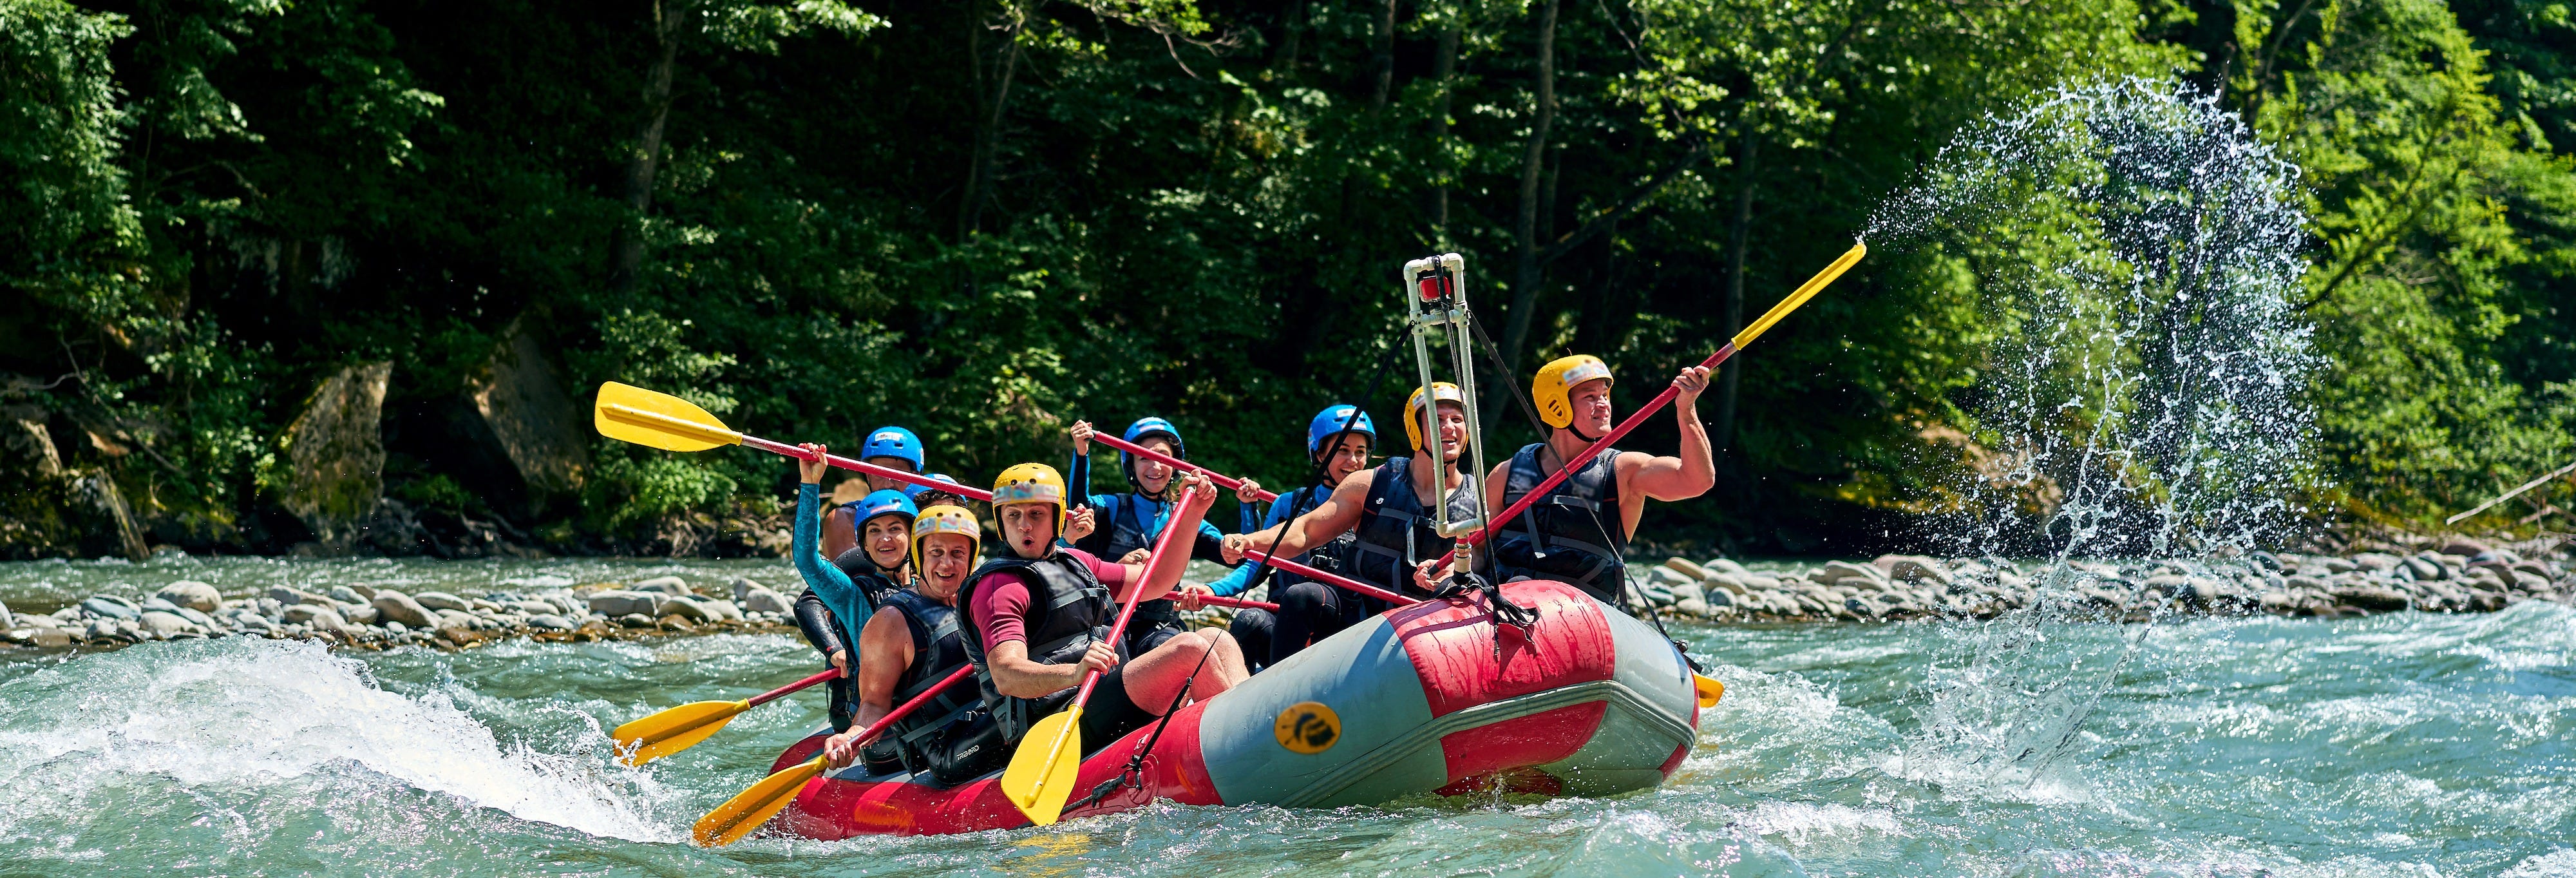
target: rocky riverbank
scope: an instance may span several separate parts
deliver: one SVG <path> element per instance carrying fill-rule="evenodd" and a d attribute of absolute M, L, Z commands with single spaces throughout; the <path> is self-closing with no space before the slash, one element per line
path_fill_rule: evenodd
<path fill-rule="evenodd" d="M 1836 560 L 1813 565 L 1769 565 L 1759 571 L 1723 557 L 1703 562 L 1674 557 L 1631 579 L 1631 597 L 1673 614 L 1714 622 L 1887 621 L 1926 618 L 1990 618 L 2038 604 L 2076 616 L 2138 621 L 2160 612 L 2340 617 L 2410 610 L 2429 612 L 2491 612 L 2528 599 L 2576 605 L 2576 580 L 2569 577 L 2569 541 L 2553 538 L 2504 547 L 2458 538 L 2420 547 L 2385 545 L 2343 556 L 2256 552 L 2229 560 L 2071 561 L 2061 566 L 2008 560 L 1885 555 L 1867 562 Z"/>
<path fill-rule="evenodd" d="M 677 575 L 623 583 L 600 583 L 574 588 L 467 596 L 439 591 L 406 592 L 357 584 L 333 586 L 323 593 L 275 585 L 260 595 L 227 598 L 208 583 L 184 580 L 169 584 L 143 600 L 102 593 L 46 614 L 13 613 L 0 606 L 0 630 L 8 643 L 34 648 L 113 647 L 154 640 L 246 636 L 307 639 L 350 647 L 378 649 L 406 645 L 465 648 L 502 638 L 525 636 L 540 640 L 585 641 L 669 634 L 782 630 L 789 625 L 790 599 L 749 579 L 737 578 L 715 593 L 699 590 Z"/>
<path fill-rule="evenodd" d="M 2075 561 L 2059 567 L 2029 561 L 1889 555 L 1870 560 L 1745 564 L 1722 558 L 1631 565 L 1632 602 L 1652 604 L 1664 615 L 1716 624 L 1986 618 L 2037 605 L 2077 619 L 2141 620 L 2161 612 L 2339 617 L 2403 611 L 2484 613 L 2530 599 L 2576 605 L 2567 538 L 2553 537 L 2495 546 L 2461 539 L 2371 545 L 2341 556 L 2256 552 L 2225 560 Z M 362 650 L 414 645 L 456 650 L 510 637 L 571 641 L 788 630 L 789 597 L 733 572 L 698 571 L 687 577 L 655 573 L 623 581 L 501 590 L 494 586 L 315 584 L 219 587 L 189 578 L 115 592 L 70 591 L 50 613 L 0 611 L 0 643 L 34 649 L 103 649 L 155 640 L 241 636 L 311 639 Z M 355 567 L 320 581 L 368 578 Z M 1200 564 L 1190 576 L 1197 582 L 1222 571 Z M 1223 624 L 1226 611 L 1207 611 L 1200 624 Z"/>

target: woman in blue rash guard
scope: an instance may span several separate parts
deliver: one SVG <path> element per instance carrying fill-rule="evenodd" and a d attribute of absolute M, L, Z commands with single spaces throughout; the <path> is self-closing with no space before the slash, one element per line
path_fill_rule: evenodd
<path fill-rule="evenodd" d="M 1121 452 L 1121 466 L 1134 492 L 1119 494 L 1092 494 L 1088 451 L 1094 430 L 1087 421 L 1078 421 L 1068 430 L 1074 445 L 1067 481 L 1093 512 L 1094 532 L 1069 543 L 1111 563 L 1142 563 L 1139 553 L 1147 553 L 1171 513 L 1170 490 L 1177 480 L 1178 470 L 1162 462 Z M 1150 651 L 1184 630 L 1173 598 L 1147 601 L 1136 609 L 1127 634 L 1129 647 L 1135 655 Z M 1128 442 L 1186 461 L 1186 448 L 1176 427 L 1163 418 L 1147 416 L 1128 427 L 1124 437 Z M 1191 558 L 1221 563 L 1221 531 L 1202 520 L 1191 546 Z M 1248 524 L 1250 504 L 1256 502 L 1259 485 L 1247 479 L 1237 491 Z M 1204 592 L 1204 587 L 1188 586 L 1189 590 Z"/>
<path fill-rule="evenodd" d="M 1283 571 L 1272 571 L 1271 601 L 1282 606 L 1276 613 L 1255 608 L 1239 610 L 1229 628 L 1242 648 L 1247 662 L 1257 670 L 1284 660 L 1309 644 L 1347 627 L 1344 606 L 1351 603 L 1340 589 Z M 1322 504 L 1342 481 L 1366 467 L 1376 434 L 1367 414 L 1352 405 L 1331 405 L 1310 420 L 1306 443 L 1319 480 L 1314 484 L 1289 491 L 1273 502 L 1261 527 L 1245 526 L 1247 533 L 1284 524 Z M 1346 533 L 1291 560 L 1330 572 L 1338 572 L 1355 534 Z M 1266 567 L 1256 562 L 1247 562 L 1207 587 L 1214 595 L 1231 597 L 1251 588 Z"/>
<path fill-rule="evenodd" d="M 909 582 L 910 526 L 918 510 L 900 491 L 877 491 L 848 506 L 856 507 L 861 541 L 853 551 L 867 554 L 866 564 L 852 567 L 826 562 L 818 547 L 822 523 L 818 482 L 800 482 L 790 555 L 807 588 L 793 608 L 800 632 L 842 674 L 828 683 L 830 718 L 836 730 L 847 730 L 857 705 L 851 691 L 858 627 L 874 615 L 884 596 Z M 825 452 L 825 446 L 810 443 L 802 447 L 819 454 Z"/>

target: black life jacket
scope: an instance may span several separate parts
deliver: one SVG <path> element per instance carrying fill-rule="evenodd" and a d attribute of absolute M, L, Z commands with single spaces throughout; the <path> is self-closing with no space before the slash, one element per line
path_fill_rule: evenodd
<path fill-rule="evenodd" d="M 1031 585 L 1031 604 L 1039 611 L 1027 626 L 1028 658 L 1038 664 L 1072 664 L 1078 662 L 1093 643 L 1105 637 L 1117 613 L 1112 594 L 1080 560 L 1058 548 L 1045 558 L 1033 560 L 1009 556 L 984 562 L 962 585 L 956 603 L 970 607 L 977 589 L 991 574 L 1017 570 Z M 981 631 L 971 624 L 960 626 L 961 642 L 968 660 L 976 667 L 983 705 L 999 724 L 1006 741 L 1016 742 L 1034 723 L 1060 710 L 1079 688 L 1075 686 L 1040 698 L 1026 699 L 1001 695 L 994 686 Z M 1127 657 L 1124 644 L 1114 644 L 1123 659 Z"/>
<path fill-rule="evenodd" d="M 863 546 L 855 546 L 830 561 L 851 579 L 868 602 L 870 613 L 886 603 L 886 596 L 904 588 L 893 581 L 892 572 L 879 567 L 868 556 Z M 855 642 L 849 645 L 855 650 Z"/>
<path fill-rule="evenodd" d="M 1145 517 L 1143 510 L 1147 504 L 1166 505 L 1158 501 L 1151 501 L 1131 492 L 1123 496 L 1116 513 L 1111 516 L 1109 538 L 1103 551 L 1093 553 L 1106 561 L 1117 562 L 1136 549 L 1152 550 L 1153 542 L 1150 536 L 1153 522 Z M 1157 627 L 1179 624 L 1178 608 L 1169 597 L 1144 602 L 1138 606 L 1130 623 L 1128 637 L 1134 639 Z"/>
<path fill-rule="evenodd" d="M 1311 547 L 1303 554 L 1291 559 L 1326 572 L 1344 573 L 1356 552 L 1356 527 L 1318 546 Z M 1293 490 L 1275 502 L 1289 504 L 1289 513 L 1280 519 L 1282 526 L 1315 509 L 1332 496 L 1335 485 L 1318 485 Z M 1271 567 L 1274 590 L 1307 580 L 1303 576 Z"/>
<path fill-rule="evenodd" d="M 1451 549 L 1455 541 L 1437 533 L 1434 518 L 1419 500 L 1408 473 L 1411 456 L 1392 458 L 1374 472 L 1345 572 L 1353 577 L 1401 594 L 1410 587 L 1414 566 L 1423 561 L 1438 557 Z M 1470 480 L 1464 480 L 1445 497 L 1448 519 L 1453 523 L 1476 520 L 1480 514 L 1480 504 Z M 1370 598 L 1367 605 L 1375 607 L 1383 603 Z"/>
<path fill-rule="evenodd" d="M 1505 580 L 1520 577 L 1553 579 L 1577 585 L 1603 602 L 1617 604 L 1624 590 L 1624 550 L 1628 542 L 1620 508 L 1614 449 L 1605 449 L 1518 516 L 1504 523 L 1492 549 L 1498 575 Z M 1534 443 L 1523 448 L 1510 459 L 1505 486 L 1505 505 L 1516 503 L 1547 477 L 1538 456 L 1546 443 Z"/>
<path fill-rule="evenodd" d="M 899 612 L 904 618 L 914 649 L 912 661 L 898 680 L 890 704 L 904 704 L 970 661 L 961 634 L 962 618 L 956 609 L 907 588 L 891 594 L 882 604 Z M 923 753 L 923 742 L 983 704 L 973 691 L 959 685 L 948 689 L 887 730 L 880 738 L 893 743 L 907 771 L 924 772 L 928 765 Z"/>

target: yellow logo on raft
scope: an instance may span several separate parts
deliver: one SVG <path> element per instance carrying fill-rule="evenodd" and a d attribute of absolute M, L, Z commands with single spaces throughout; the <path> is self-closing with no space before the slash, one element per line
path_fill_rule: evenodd
<path fill-rule="evenodd" d="M 1341 735 L 1341 724 L 1337 714 L 1323 703 L 1308 701 L 1290 705 L 1279 714 L 1274 724 L 1274 733 L 1280 745 L 1293 752 L 1310 755 L 1322 752 L 1337 743 Z"/>

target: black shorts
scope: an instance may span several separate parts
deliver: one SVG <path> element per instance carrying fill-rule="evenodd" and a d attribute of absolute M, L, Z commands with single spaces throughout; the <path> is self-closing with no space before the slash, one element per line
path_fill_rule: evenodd
<path fill-rule="evenodd" d="M 1114 742 L 1128 733 L 1151 724 L 1160 717 L 1133 703 L 1125 688 L 1122 676 L 1127 667 L 1123 664 L 1104 674 L 1096 684 L 1079 721 L 1085 753 L 1093 752 Z"/>

